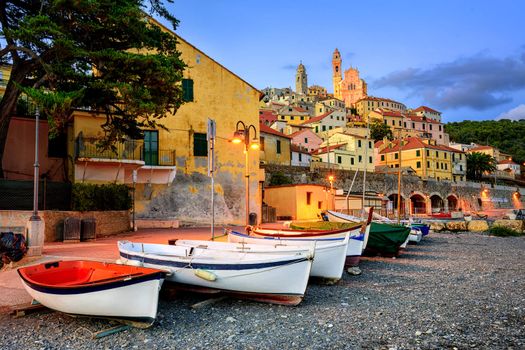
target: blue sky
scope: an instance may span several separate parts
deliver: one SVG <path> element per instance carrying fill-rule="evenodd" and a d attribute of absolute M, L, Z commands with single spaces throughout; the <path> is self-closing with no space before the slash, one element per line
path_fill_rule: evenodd
<path fill-rule="evenodd" d="M 175 0 L 168 8 L 180 21 L 177 33 L 257 88 L 294 86 L 295 69 L 301 60 L 306 67 L 309 85 L 318 84 L 332 91 L 331 59 L 333 50 L 337 47 L 342 55 L 344 69 L 353 66 L 358 68 L 369 86 L 369 95 L 392 98 L 412 107 L 425 105 L 442 111 L 445 123 L 450 121 L 496 119 L 504 115 L 511 118 L 525 118 L 525 27 L 523 23 L 525 12 L 525 1 L 444 0 L 352 1 L 299 1 Z"/>

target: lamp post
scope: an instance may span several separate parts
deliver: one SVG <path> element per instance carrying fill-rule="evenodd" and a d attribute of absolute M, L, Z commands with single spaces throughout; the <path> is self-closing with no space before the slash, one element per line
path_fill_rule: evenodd
<path fill-rule="evenodd" d="M 253 124 L 247 125 L 243 121 L 238 121 L 236 125 L 236 129 L 233 136 L 232 143 L 237 144 L 244 142 L 245 147 L 244 151 L 245 155 L 245 195 L 246 217 L 246 225 L 249 225 L 249 159 L 249 148 L 254 150 L 259 149 L 259 141 L 257 138 L 257 133 L 256 128 Z M 253 131 L 253 137 L 251 137 L 251 131 Z"/>
<path fill-rule="evenodd" d="M 40 115 L 38 107 L 36 107 L 35 112 L 35 150 L 34 157 L 35 155 L 34 166 L 34 178 L 33 207 L 33 213 L 29 221 L 40 221 L 41 219 L 38 212 L 38 205 L 39 199 L 38 201 L 39 189 L 39 119 Z"/>

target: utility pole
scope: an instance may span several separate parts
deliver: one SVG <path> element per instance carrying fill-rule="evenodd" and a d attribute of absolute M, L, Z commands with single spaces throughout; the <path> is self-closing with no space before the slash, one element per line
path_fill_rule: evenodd
<path fill-rule="evenodd" d="M 401 132 L 399 132 L 399 141 L 398 145 L 399 151 L 399 157 L 398 178 L 398 185 L 397 206 L 397 223 L 400 224 L 400 220 L 401 202 L 401 164 L 403 140 L 401 136 Z"/>

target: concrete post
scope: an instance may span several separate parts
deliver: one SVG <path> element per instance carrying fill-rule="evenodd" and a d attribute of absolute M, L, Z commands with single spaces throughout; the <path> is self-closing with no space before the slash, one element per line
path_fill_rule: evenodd
<path fill-rule="evenodd" d="M 38 256 L 42 255 L 45 237 L 45 223 L 44 219 L 40 216 L 40 220 L 31 220 L 27 222 L 26 226 L 28 251 L 27 256 Z"/>

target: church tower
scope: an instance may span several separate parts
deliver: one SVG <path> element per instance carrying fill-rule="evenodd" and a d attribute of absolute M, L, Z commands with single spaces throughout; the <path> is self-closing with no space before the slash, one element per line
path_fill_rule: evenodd
<path fill-rule="evenodd" d="M 296 78 L 296 91 L 299 95 L 300 94 L 306 95 L 308 90 L 307 77 L 306 70 L 304 66 L 301 61 L 297 69 Z"/>
<path fill-rule="evenodd" d="M 332 62 L 333 74 L 333 85 L 334 97 L 340 99 L 342 99 L 340 86 L 340 83 L 342 80 L 341 66 L 342 62 L 340 54 L 337 48 L 336 48 L 333 54 Z"/>

